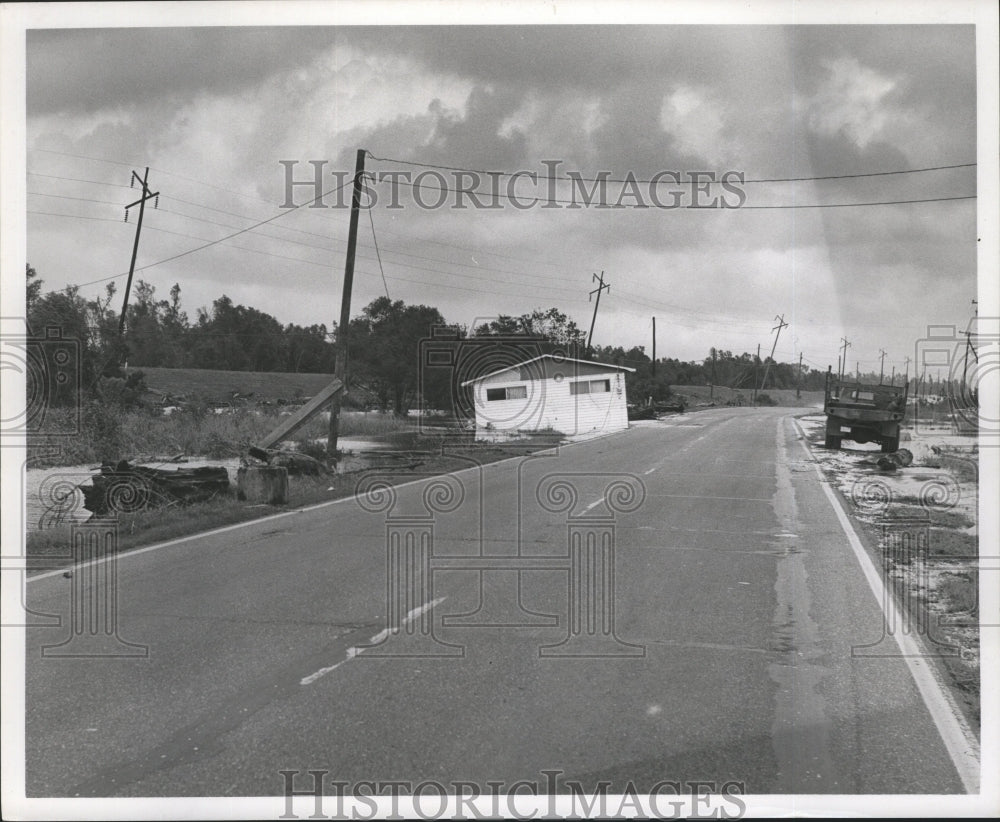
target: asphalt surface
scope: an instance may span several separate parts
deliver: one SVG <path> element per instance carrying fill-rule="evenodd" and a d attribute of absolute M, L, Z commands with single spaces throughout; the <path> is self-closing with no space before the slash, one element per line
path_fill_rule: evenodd
<path fill-rule="evenodd" d="M 883 633 L 883 616 L 785 409 L 719 409 L 652 423 L 548 455 L 515 459 L 397 488 L 391 509 L 385 495 L 334 504 L 118 558 L 115 633 L 89 635 L 110 598 L 96 589 L 92 567 L 69 579 L 59 574 L 28 582 L 28 605 L 38 613 L 62 615 L 62 626 L 28 630 L 26 685 L 26 792 L 29 796 L 280 796 L 286 771 L 321 770 L 338 780 L 540 781 L 547 770 L 590 787 L 602 779 L 647 789 L 660 780 L 741 782 L 745 793 L 962 793 L 963 785 L 904 659 L 852 656 L 851 647 L 877 642 Z M 75 601 L 83 633 L 67 645 Z"/>

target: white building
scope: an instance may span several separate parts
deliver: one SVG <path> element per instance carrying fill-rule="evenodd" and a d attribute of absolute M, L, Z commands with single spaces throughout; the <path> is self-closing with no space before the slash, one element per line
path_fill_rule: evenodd
<path fill-rule="evenodd" d="M 623 366 L 579 360 L 551 354 L 545 354 L 462 383 L 463 387 L 472 386 L 478 436 L 488 436 L 491 431 L 534 431 L 551 429 L 570 436 L 593 431 L 616 431 L 628 428 L 624 372 L 636 370 Z"/>

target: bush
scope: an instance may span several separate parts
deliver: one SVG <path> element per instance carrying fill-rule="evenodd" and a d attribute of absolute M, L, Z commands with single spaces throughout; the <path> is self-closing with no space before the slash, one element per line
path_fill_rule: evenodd
<path fill-rule="evenodd" d="M 327 458 L 327 448 L 325 442 L 316 441 L 309 439 L 304 439 L 297 442 L 296 447 L 297 452 L 322 462 L 326 462 Z"/>
<path fill-rule="evenodd" d="M 757 395 L 756 404 L 759 406 L 776 406 L 777 402 L 766 393 L 760 393 Z"/>
<path fill-rule="evenodd" d="M 79 448 L 79 457 L 72 462 L 115 461 L 125 457 L 123 443 L 123 420 L 124 414 L 120 407 L 100 400 L 90 400 L 83 407 L 81 417 L 81 436 L 75 441 Z"/>

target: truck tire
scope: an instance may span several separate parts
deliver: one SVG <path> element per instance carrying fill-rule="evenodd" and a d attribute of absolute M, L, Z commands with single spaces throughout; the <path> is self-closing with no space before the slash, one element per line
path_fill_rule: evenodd
<path fill-rule="evenodd" d="M 882 453 L 893 453 L 899 450 L 899 437 L 893 438 L 883 438 L 881 441 L 881 449 Z"/>
<path fill-rule="evenodd" d="M 833 450 L 839 450 L 841 446 L 841 437 L 827 434 L 825 440 L 825 448 Z"/>

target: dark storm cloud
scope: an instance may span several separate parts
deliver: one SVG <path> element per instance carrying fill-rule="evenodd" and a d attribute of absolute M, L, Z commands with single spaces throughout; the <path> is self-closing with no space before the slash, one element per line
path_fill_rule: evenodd
<path fill-rule="evenodd" d="M 445 166 L 545 173 L 541 160 L 563 160 L 562 171 L 648 178 L 660 170 L 744 170 L 749 178 L 855 174 L 975 160 L 975 48 L 970 26 L 642 26 L 429 27 L 80 31 L 29 34 L 29 113 L 34 116 L 36 145 L 97 157 L 147 158 L 167 169 L 182 169 L 228 187 L 233 174 L 270 201 L 282 202 L 280 157 L 325 159 L 337 170 L 350 172 L 359 146 L 383 156 Z M 847 209 L 732 211 L 542 210 L 465 213 L 411 210 L 373 215 L 416 242 L 429 238 L 519 257 L 559 258 L 562 265 L 582 271 L 581 295 L 592 266 L 616 273 L 616 290 L 689 305 L 719 305 L 723 313 L 768 313 L 772 304 L 787 308 L 795 286 L 798 311 L 836 324 L 839 301 L 852 322 L 881 326 L 887 293 L 897 315 L 923 318 L 948 286 L 965 294 L 975 277 L 975 204 L 970 202 Z M 746 186 L 750 206 L 899 200 L 975 193 L 975 169 L 922 174 Z M 403 268 L 389 253 L 390 287 L 405 288 L 393 275 L 430 281 L 434 273 Z M 487 296 L 448 290 L 447 279 L 438 290 L 451 302 L 481 309 Z M 504 310 L 526 310 L 536 298 L 527 288 L 520 303 Z M 457 253 L 450 247 L 418 250 L 432 258 Z M 368 161 L 373 170 L 421 168 Z M 523 192 L 545 197 L 544 183 Z M 45 154 L 48 164 L 70 162 Z"/>
<path fill-rule="evenodd" d="M 680 71 L 680 76 L 699 82 L 709 82 L 725 70 L 724 61 L 720 61 L 717 44 L 721 26 L 714 31 L 703 27 L 673 27 L 653 25 L 567 25 L 563 26 L 474 26 L 395 29 L 381 40 L 382 44 L 418 56 L 431 68 L 496 83 L 511 84 L 521 88 L 554 87 L 605 89 L 616 86 L 625 78 L 662 76 L 667 72 Z"/>
<path fill-rule="evenodd" d="M 267 78 L 275 72 L 300 65 L 335 42 L 336 30 L 329 28 L 215 27 L 211 28 L 58 29 L 29 31 L 27 37 L 27 107 L 29 116 L 57 112 L 75 113 L 146 104 L 166 98 L 182 98 L 208 89 L 220 93 L 237 93 Z"/>

